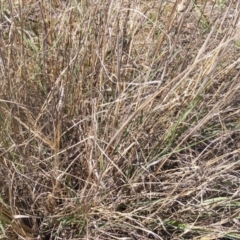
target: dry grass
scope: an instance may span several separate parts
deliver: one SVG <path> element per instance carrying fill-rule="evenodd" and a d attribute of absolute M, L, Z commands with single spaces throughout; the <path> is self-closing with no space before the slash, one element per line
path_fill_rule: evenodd
<path fill-rule="evenodd" d="M 239 1 L 189 1 L 189 5 L 181 13 L 175 1 L 76 1 L 46 0 L 32 1 L 1 1 L 0 64 L 1 69 L 0 100 L 0 239 L 123 239 L 198 239 L 202 240 L 219 239 L 240 239 L 240 162 L 239 158 L 240 146 L 240 96 L 239 67 L 240 57 L 239 46 L 240 10 Z"/>

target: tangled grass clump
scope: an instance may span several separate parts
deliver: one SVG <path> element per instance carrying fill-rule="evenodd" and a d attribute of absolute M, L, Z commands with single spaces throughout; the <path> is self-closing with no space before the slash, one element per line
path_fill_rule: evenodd
<path fill-rule="evenodd" d="M 184 11 L 178 11 L 178 1 L 68 1 L 9 1 L 1 1 L 0 65 L 1 69 L 0 96 L 0 239 L 143 239 L 198 239 L 202 240 L 219 239 L 239 239 L 240 183 L 240 113 L 239 48 L 237 44 L 240 24 L 239 14 L 240 10 L 239 1 L 189 1 Z"/>

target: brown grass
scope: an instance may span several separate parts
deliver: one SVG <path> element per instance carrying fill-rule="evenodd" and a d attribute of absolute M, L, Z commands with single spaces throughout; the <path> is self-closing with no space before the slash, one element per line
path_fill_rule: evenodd
<path fill-rule="evenodd" d="M 240 119 L 239 44 L 240 10 L 239 1 L 191 1 L 184 11 L 178 12 L 178 5 L 172 1 L 68 1 L 12 1 L 1 1 L 0 64 L 1 69 L 0 98 L 0 239 L 130 239 L 198 239 L 202 240 L 219 239 L 239 239 L 240 213 L 240 166 L 239 162 L 240 142 L 239 126 Z"/>

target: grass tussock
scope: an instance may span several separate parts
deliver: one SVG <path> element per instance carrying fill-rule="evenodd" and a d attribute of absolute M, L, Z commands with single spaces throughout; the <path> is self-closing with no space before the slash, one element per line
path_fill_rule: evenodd
<path fill-rule="evenodd" d="M 134 239 L 197 239 L 201 240 L 220 239 L 239 239 L 240 217 L 240 158 L 240 83 L 239 78 L 240 52 L 239 48 L 240 36 L 239 1 L 189 1 L 184 8 L 173 1 L 76 1 L 44 1 L 10 1 L 1 1 L 0 14 L 1 27 L 0 40 L 0 229 L 1 239 Z"/>

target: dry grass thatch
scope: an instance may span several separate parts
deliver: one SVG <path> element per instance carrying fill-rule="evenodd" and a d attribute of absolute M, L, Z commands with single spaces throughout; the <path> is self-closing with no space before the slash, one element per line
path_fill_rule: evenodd
<path fill-rule="evenodd" d="M 2 0 L 1 6 L 0 59 L 1 76 L 0 87 L 0 239 L 100 239 L 142 240 L 147 239 L 197 239 L 201 240 L 220 239 L 240 239 L 240 159 L 240 79 L 239 65 L 240 59 L 240 2 L 236 0 L 200 1 L 188 1 L 183 7 L 179 1 L 129 1 L 125 0 L 115 1 L 70 1 L 54 0 L 24 1 Z"/>

